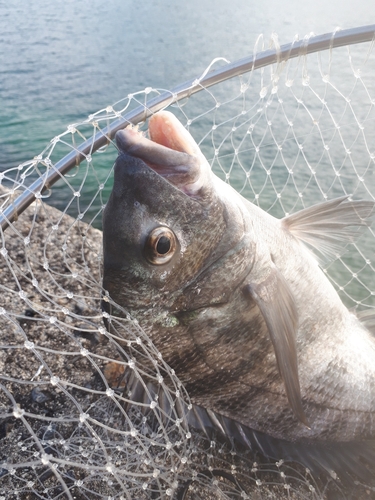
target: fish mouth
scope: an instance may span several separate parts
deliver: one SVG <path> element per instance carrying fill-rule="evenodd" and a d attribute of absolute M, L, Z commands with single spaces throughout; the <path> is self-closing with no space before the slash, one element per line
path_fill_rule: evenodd
<path fill-rule="evenodd" d="M 136 129 L 129 127 L 123 130 L 118 131 L 116 135 L 116 143 L 119 150 L 129 156 L 140 159 L 150 168 L 171 184 L 187 195 L 194 198 L 201 195 L 202 188 L 206 185 L 211 172 L 210 166 L 200 151 L 199 147 L 189 133 L 172 113 L 166 111 L 162 111 L 152 116 L 149 121 L 149 139 Z"/>

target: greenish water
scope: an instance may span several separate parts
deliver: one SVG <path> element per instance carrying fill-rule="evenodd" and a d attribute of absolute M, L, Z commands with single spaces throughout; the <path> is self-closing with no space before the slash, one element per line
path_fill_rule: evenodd
<path fill-rule="evenodd" d="M 0 172 L 5 172 L 41 153 L 53 137 L 63 132 L 69 124 L 83 121 L 88 115 L 146 87 L 169 89 L 182 82 L 200 75 L 215 57 L 224 57 L 232 61 L 252 54 L 259 33 L 264 33 L 265 49 L 272 32 L 278 33 L 280 43 L 288 43 L 297 34 L 330 32 L 338 26 L 346 28 L 368 24 L 372 3 L 368 0 L 342 3 L 337 0 L 328 3 L 321 0 L 307 4 L 292 0 L 282 4 L 273 0 L 258 3 L 239 0 L 178 3 L 165 0 L 146 2 L 113 0 L 104 4 L 98 0 L 30 1 L 27 6 L 19 0 L 0 2 L 0 151 Z M 293 65 L 281 75 L 277 93 L 272 94 L 269 68 L 243 80 L 249 87 L 243 98 L 238 96 L 240 81 L 236 79 L 195 97 L 173 109 L 179 117 L 192 119 L 191 131 L 218 175 L 227 180 L 247 198 L 279 217 L 315 203 L 347 193 L 367 198 L 374 195 L 374 171 L 371 157 L 374 153 L 375 136 L 373 98 L 375 68 L 373 58 L 363 64 L 366 55 L 359 50 L 353 52 L 354 61 L 362 65 L 366 87 L 353 84 L 353 71 L 344 48 L 334 54 L 332 65 L 329 52 L 308 66 L 311 88 L 303 84 L 303 65 Z M 116 157 L 116 149 L 111 145 L 105 153 L 94 155 L 92 163 L 84 162 L 59 183 L 46 201 L 100 228 L 101 224 L 100 211 L 111 189 L 111 168 Z M 366 262 L 372 260 L 373 238 L 370 233 L 359 251 L 350 252 L 349 262 L 340 261 L 328 270 L 341 287 L 348 287 L 359 300 L 372 304 L 369 290 L 375 290 L 374 273 Z M 330 72 L 333 85 L 340 85 L 343 96 L 322 82 L 321 70 Z M 54 162 L 66 154 L 66 149 L 56 145 Z M 268 85 L 268 95 L 260 98 L 263 85 Z M 355 126 L 358 122 L 365 126 L 364 134 Z M 365 286 L 352 275 L 355 269 Z M 30 183 L 40 171 L 27 177 Z M 286 80 L 292 77 L 293 85 L 289 87 Z M 332 115 L 339 126 L 333 126 Z M 213 122 L 219 126 L 212 131 Z M 356 304 L 348 298 L 348 305 Z"/>
<path fill-rule="evenodd" d="M 369 23 L 369 13 L 372 9 L 371 0 L 340 2 L 336 0 L 327 3 L 323 0 L 307 3 L 292 0 L 282 3 L 272 0 L 261 2 L 215 0 L 180 2 L 161 0 L 142 2 L 131 0 L 112 0 L 108 2 L 97 0 L 31 0 L 26 4 L 20 0 L 0 0 L 0 171 L 13 167 L 40 153 L 52 137 L 62 132 L 68 124 L 82 120 L 88 115 L 124 97 L 129 93 L 148 87 L 170 88 L 201 73 L 215 57 L 225 57 L 232 61 L 252 53 L 258 35 L 264 33 L 267 46 L 272 32 L 278 33 L 281 44 L 290 42 L 297 33 L 302 37 L 309 32 L 321 33 L 329 32 L 340 26 L 345 28 Z"/>

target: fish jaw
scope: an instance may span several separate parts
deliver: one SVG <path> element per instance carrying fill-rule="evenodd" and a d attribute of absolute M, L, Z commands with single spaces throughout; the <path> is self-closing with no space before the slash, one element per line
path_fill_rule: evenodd
<path fill-rule="evenodd" d="M 190 134 L 176 117 L 171 112 L 165 111 L 161 111 L 151 117 L 149 121 L 149 133 L 151 140 L 168 148 L 177 151 L 184 152 L 190 155 L 204 158 L 199 147 Z"/>
<path fill-rule="evenodd" d="M 150 140 L 134 129 L 130 128 L 116 132 L 116 142 L 120 151 L 133 157 L 141 159 L 147 165 L 175 187 L 190 197 L 200 200 L 208 197 L 207 191 L 212 191 L 212 175 L 210 166 L 192 137 L 172 113 L 163 111 L 150 118 L 149 127 Z"/>

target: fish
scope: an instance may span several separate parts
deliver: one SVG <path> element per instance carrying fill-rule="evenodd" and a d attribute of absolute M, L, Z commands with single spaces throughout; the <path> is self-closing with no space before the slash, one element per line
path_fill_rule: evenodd
<path fill-rule="evenodd" d="M 113 188 L 103 213 L 103 309 L 114 316 L 124 310 L 137 321 L 186 388 L 194 407 L 190 421 L 204 428 L 216 428 L 247 446 L 260 449 L 266 457 L 296 459 L 310 468 L 319 467 L 327 471 L 338 470 L 345 476 L 355 474 L 359 478 L 365 469 L 358 460 L 365 460 L 373 467 L 375 462 L 375 342 L 373 313 L 358 314 L 345 306 L 321 267 L 319 256 L 334 257 L 371 224 L 374 201 L 354 200 L 346 196 L 314 205 L 280 219 L 274 217 L 246 199 L 216 175 L 191 134 L 171 112 L 163 110 L 153 115 L 148 122 L 148 137 L 130 126 L 116 133 L 116 142 L 119 153 L 115 163 Z"/>

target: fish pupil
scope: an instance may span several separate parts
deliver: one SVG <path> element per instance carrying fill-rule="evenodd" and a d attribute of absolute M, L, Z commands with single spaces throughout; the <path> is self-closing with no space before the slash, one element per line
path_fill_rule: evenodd
<path fill-rule="evenodd" d="M 161 236 L 157 243 L 156 249 L 158 253 L 159 254 L 163 255 L 169 252 L 169 251 L 171 247 L 171 242 L 169 238 L 165 236 Z"/>

